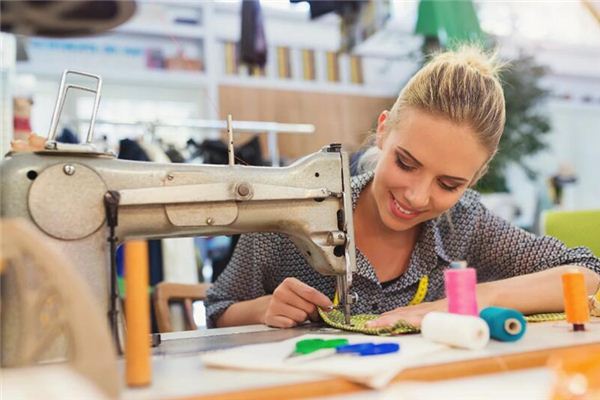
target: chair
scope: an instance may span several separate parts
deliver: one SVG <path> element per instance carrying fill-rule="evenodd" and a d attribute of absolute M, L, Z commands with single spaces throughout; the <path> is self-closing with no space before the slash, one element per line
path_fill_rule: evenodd
<path fill-rule="evenodd" d="M 204 300 L 210 284 L 201 283 L 195 284 L 186 284 L 167 282 L 161 282 L 155 286 L 154 291 L 152 296 L 155 310 L 155 314 L 159 332 L 161 333 L 173 331 L 171 320 L 169 304 L 176 301 L 183 303 L 184 311 L 184 320 L 186 330 L 193 330 L 197 329 L 193 316 L 192 302 L 198 300 Z"/>
<path fill-rule="evenodd" d="M 582 246 L 588 247 L 597 257 L 600 257 L 600 209 L 594 209 L 592 210 L 566 211 L 547 211 L 542 215 L 541 224 L 541 232 L 546 235 L 552 236 L 562 241 L 569 247 Z"/>

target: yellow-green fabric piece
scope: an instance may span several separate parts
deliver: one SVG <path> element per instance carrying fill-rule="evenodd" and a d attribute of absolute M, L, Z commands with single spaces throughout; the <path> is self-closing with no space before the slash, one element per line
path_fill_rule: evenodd
<path fill-rule="evenodd" d="M 375 319 L 379 318 L 379 315 L 371 314 L 362 314 L 350 316 L 351 325 L 346 325 L 344 322 L 344 316 L 342 312 L 335 309 L 331 311 L 327 312 L 319 308 L 319 313 L 324 322 L 328 325 L 332 327 L 348 331 L 373 335 L 385 336 L 409 333 L 418 333 L 419 329 L 404 321 L 399 321 L 393 327 L 366 328 L 366 323 Z"/>
<path fill-rule="evenodd" d="M 318 310 L 321 317 L 326 324 L 332 327 L 343 330 L 371 335 L 386 336 L 421 332 L 418 328 L 404 321 L 398 321 L 394 326 L 386 327 L 370 328 L 366 327 L 366 323 L 379 318 L 379 315 L 371 314 L 362 314 L 350 316 L 351 325 L 344 324 L 344 314 L 339 310 L 335 309 L 331 311 L 327 312 L 319 308 Z M 544 322 L 565 320 L 565 313 L 543 313 L 525 316 L 525 320 L 529 323 Z"/>
<path fill-rule="evenodd" d="M 556 321 L 565 320 L 566 318 L 564 313 L 540 313 L 542 314 L 537 314 L 529 315 L 525 316 L 525 320 L 529 323 Z"/>

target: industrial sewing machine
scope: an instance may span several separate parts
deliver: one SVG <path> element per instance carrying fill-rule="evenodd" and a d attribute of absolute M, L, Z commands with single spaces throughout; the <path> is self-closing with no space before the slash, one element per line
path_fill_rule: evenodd
<path fill-rule="evenodd" d="M 234 165 L 232 139 L 230 139 L 230 166 L 165 164 L 117 160 L 114 155 L 96 151 L 92 143 L 94 124 L 99 103 L 102 81 L 99 76 L 66 70 L 62 78 L 46 147 L 42 152 L 9 154 L 1 165 L 1 217 L 19 217 L 32 221 L 41 234 L 62 251 L 80 271 L 98 304 L 116 321 L 116 296 L 114 268 L 110 262 L 117 243 L 132 238 L 163 238 L 172 237 L 226 235 L 250 232 L 281 232 L 290 237 L 313 268 L 322 274 L 335 276 L 341 306 L 348 323 L 353 297 L 349 291 L 356 264 L 348 158 L 339 145 L 331 145 L 286 167 L 278 168 Z M 95 93 L 94 107 L 86 142 L 78 145 L 68 145 L 56 142 L 56 130 L 68 89 L 78 89 Z M 3 361 L 16 340 L 10 332 L 19 322 L 13 283 L 2 279 Z M 95 88 L 65 82 L 70 73 L 95 80 Z"/>

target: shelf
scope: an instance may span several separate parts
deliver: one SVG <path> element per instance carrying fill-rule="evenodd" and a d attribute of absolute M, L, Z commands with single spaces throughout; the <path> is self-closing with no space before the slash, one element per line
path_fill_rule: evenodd
<path fill-rule="evenodd" d="M 175 26 L 177 25 L 166 27 L 142 25 L 144 24 L 126 24 L 110 31 L 117 34 L 126 34 L 150 36 L 163 37 L 171 37 L 195 39 L 203 39 L 205 34 L 203 26 Z"/>
<path fill-rule="evenodd" d="M 151 86 L 156 87 L 197 88 L 206 86 L 207 82 L 206 75 L 202 72 L 185 71 L 175 70 L 130 70 L 126 73 L 107 69 L 83 67 L 73 65 L 68 68 L 91 73 L 102 76 L 104 85 L 118 84 Z M 64 70 L 64 66 L 58 66 L 46 65 L 43 69 L 24 63 L 17 63 L 16 70 L 17 73 L 30 73 L 39 77 L 50 78 L 58 83 Z"/>
<path fill-rule="evenodd" d="M 228 75 L 219 78 L 219 84 L 225 85 L 251 87 L 262 89 L 268 89 L 298 91 L 317 92 L 340 94 L 356 95 L 370 97 L 395 97 L 398 90 L 394 87 L 367 87 L 363 85 L 357 84 L 316 81 L 306 81 L 290 79 L 276 79 L 264 77 L 243 77 Z"/>

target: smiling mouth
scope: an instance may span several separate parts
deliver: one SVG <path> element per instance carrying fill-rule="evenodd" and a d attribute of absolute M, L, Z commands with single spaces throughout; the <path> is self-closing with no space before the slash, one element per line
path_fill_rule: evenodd
<path fill-rule="evenodd" d="M 407 209 L 401 206 L 400 204 L 390 192 L 392 199 L 394 210 L 399 214 L 408 217 L 413 217 L 421 213 L 420 211 L 412 210 Z"/>

